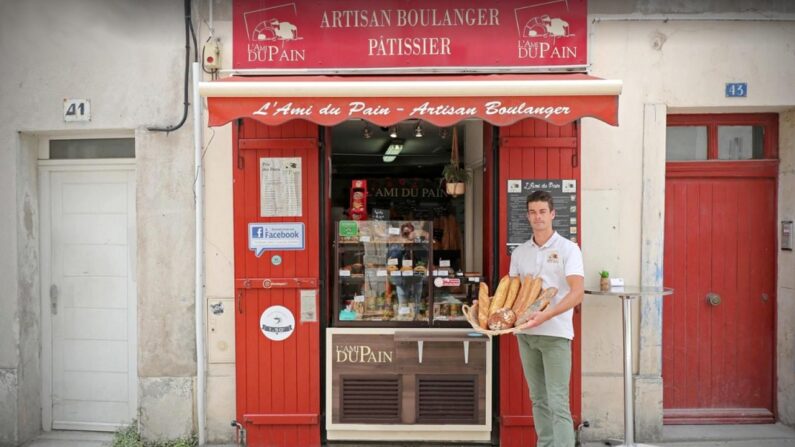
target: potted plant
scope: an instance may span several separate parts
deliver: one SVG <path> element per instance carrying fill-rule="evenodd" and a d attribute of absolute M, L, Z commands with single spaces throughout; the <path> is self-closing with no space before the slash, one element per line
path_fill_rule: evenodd
<path fill-rule="evenodd" d="M 444 167 L 442 174 L 446 185 L 446 191 L 448 195 L 457 196 L 464 194 L 465 190 L 465 183 L 469 178 L 469 174 L 464 167 L 460 165 L 458 154 L 458 145 L 457 130 L 454 126 L 453 131 L 450 163 Z"/>
<path fill-rule="evenodd" d="M 445 166 L 442 173 L 446 184 L 446 191 L 448 195 L 457 196 L 464 194 L 465 190 L 465 182 L 469 179 L 469 174 L 464 167 L 451 163 Z"/>
<path fill-rule="evenodd" d="M 600 278 L 600 290 L 603 291 L 609 291 L 610 289 L 610 283 L 609 272 L 605 270 L 603 270 L 599 272 Z"/>

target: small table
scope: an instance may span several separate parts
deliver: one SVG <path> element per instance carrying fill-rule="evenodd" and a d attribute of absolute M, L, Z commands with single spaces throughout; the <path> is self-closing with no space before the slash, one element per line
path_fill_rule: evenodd
<path fill-rule="evenodd" d="M 663 296 L 672 294 L 674 289 L 670 288 L 647 286 L 624 286 L 622 287 L 614 287 L 606 291 L 598 289 L 588 289 L 584 292 L 591 295 L 619 297 L 622 301 L 624 365 L 624 442 L 623 446 L 630 447 L 636 446 L 641 447 L 645 445 L 634 443 L 634 394 L 632 370 L 633 363 L 632 356 L 631 300 L 643 296 Z"/>

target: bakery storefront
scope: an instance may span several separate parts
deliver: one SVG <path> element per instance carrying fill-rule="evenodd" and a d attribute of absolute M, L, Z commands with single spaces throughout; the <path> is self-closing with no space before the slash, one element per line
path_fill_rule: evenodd
<path fill-rule="evenodd" d="M 513 1 L 487 6 L 446 1 L 344 2 L 320 1 L 283 4 L 240 0 L 233 3 L 233 69 L 231 76 L 200 84 L 200 93 L 207 98 L 210 127 L 232 123 L 235 280 L 236 417 L 249 445 L 319 445 L 325 441 L 460 441 L 525 445 L 534 439 L 529 399 L 513 337 L 490 338 L 473 332 L 461 309 L 476 299 L 480 281 L 492 285 L 507 272 L 510 249 L 531 236 L 524 215 L 524 199 L 530 190 L 547 189 L 556 197 L 556 229 L 578 243 L 580 235 L 580 120 L 589 116 L 615 127 L 621 83 L 587 75 L 587 1 L 549 2 Z M 580 419 L 580 347 L 575 338 L 571 406 L 577 424 Z"/>

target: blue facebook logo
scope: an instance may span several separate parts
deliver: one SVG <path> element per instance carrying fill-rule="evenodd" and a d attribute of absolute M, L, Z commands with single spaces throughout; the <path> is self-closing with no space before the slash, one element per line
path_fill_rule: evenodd
<path fill-rule="evenodd" d="M 251 238 L 255 239 L 259 239 L 263 238 L 264 234 L 264 228 L 261 226 L 252 226 L 251 229 Z"/>

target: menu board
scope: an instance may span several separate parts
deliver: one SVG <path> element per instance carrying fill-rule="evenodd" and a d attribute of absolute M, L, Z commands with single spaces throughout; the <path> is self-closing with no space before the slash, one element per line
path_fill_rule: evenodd
<path fill-rule="evenodd" d="M 522 179 L 508 179 L 507 184 L 507 206 L 508 210 L 507 247 L 509 256 L 515 248 L 532 237 L 532 229 L 528 221 L 526 200 L 528 195 L 537 190 L 543 190 L 548 192 L 552 195 L 556 213 L 553 223 L 553 227 L 561 236 L 574 242 L 578 243 L 577 224 L 577 211 L 578 193 L 576 180 L 570 179 L 548 180 Z"/>
<path fill-rule="evenodd" d="M 301 216 L 302 206 L 302 166 L 300 157 L 289 157 L 283 158 L 265 157 L 260 159 L 260 217 L 294 217 Z"/>

